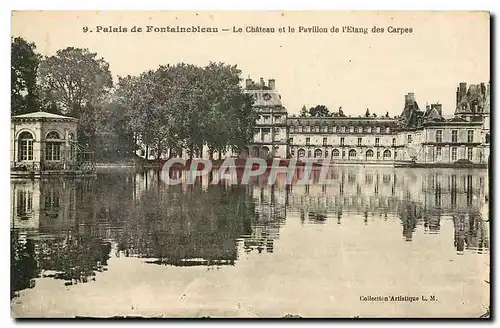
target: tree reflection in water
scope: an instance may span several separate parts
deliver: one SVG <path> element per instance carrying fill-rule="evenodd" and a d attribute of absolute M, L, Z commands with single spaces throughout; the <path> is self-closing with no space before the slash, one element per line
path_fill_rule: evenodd
<path fill-rule="evenodd" d="M 179 186 L 170 186 L 164 190 L 152 188 L 145 191 L 145 195 L 137 203 L 131 214 L 132 225 L 127 231 L 126 242 L 122 241 L 119 246 L 119 251 L 124 251 L 126 255 L 133 255 L 145 258 L 155 258 L 148 263 L 164 264 L 180 266 L 203 265 L 233 265 L 237 258 L 236 239 L 240 236 L 251 232 L 251 224 L 255 216 L 255 208 L 245 186 L 238 186 L 210 185 L 204 190 L 198 185 L 185 187 Z"/>

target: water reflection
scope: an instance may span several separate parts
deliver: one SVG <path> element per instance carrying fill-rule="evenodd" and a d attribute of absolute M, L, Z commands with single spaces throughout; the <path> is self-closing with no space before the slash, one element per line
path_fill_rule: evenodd
<path fill-rule="evenodd" d="M 250 186 L 230 185 L 224 180 L 215 185 L 210 185 L 213 176 L 198 178 L 196 185 L 167 186 L 155 171 L 139 172 L 116 170 L 100 173 L 96 178 L 35 180 L 12 180 L 11 251 L 11 298 L 15 291 L 33 287 L 33 278 L 42 276 L 62 279 L 66 285 L 91 282 L 105 270 L 109 257 L 139 257 L 152 264 L 180 266 L 208 266 L 235 265 L 241 256 L 274 253 L 281 229 L 291 218 L 298 217 L 302 225 L 316 224 L 320 227 L 331 220 L 340 226 L 347 220 L 359 220 L 368 229 L 374 221 L 400 219 L 402 242 L 411 242 L 417 233 L 439 235 L 443 221 L 452 220 L 454 227 L 454 246 L 458 254 L 469 252 L 485 253 L 490 248 L 487 228 L 488 204 L 487 176 L 485 171 L 437 170 L 413 170 L 386 168 L 333 168 L 327 176 L 334 182 L 327 185 L 318 184 L 319 171 L 313 171 L 311 185 L 285 185 L 285 175 L 279 175 L 275 185 L 267 185 L 267 174 L 255 178 Z M 298 170 L 294 179 L 301 179 L 304 173 Z M 183 176 L 182 171 L 171 174 Z"/>

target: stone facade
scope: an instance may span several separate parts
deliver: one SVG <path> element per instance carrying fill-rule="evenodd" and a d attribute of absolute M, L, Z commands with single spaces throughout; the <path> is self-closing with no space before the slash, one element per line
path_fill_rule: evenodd
<path fill-rule="evenodd" d="M 44 112 L 36 112 L 25 114 L 12 117 L 11 124 L 11 152 L 10 159 L 12 169 L 23 167 L 33 171 L 50 170 L 66 170 L 72 168 L 77 162 L 76 154 L 77 134 L 77 120 L 73 118 Z"/>

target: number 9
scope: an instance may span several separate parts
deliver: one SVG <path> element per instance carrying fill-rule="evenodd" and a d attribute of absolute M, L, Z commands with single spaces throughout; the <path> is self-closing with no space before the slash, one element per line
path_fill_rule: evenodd
<path fill-rule="evenodd" d="M 86 27 L 83 27 L 83 31 L 84 33 L 88 32 L 88 27 L 84 26 Z"/>

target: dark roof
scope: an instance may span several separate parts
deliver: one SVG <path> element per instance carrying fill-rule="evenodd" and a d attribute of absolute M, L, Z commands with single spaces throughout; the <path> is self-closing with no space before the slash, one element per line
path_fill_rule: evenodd
<path fill-rule="evenodd" d="M 324 117 L 320 118 L 314 117 L 289 117 L 287 120 L 287 124 L 297 126 L 301 125 L 308 126 L 306 125 L 313 126 L 327 126 L 331 125 L 348 126 L 395 126 L 399 123 L 395 118 L 388 118 L 382 117 L 378 118 L 368 117 Z"/>

